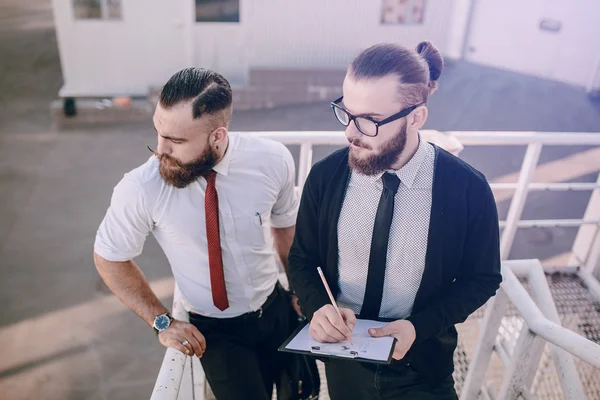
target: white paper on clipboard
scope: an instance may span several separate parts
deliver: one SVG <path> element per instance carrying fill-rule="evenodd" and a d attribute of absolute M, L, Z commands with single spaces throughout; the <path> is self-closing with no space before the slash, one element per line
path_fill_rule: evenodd
<path fill-rule="evenodd" d="M 368 328 L 379 328 L 388 324 L 384 322 L 358 319 L 351 336 L 352 344 L 347 340 L 337 343 L 321 343 L 315 340 L 310 336 L 308 323 L 284 348 L 291 350 L 307 351 L 316 354 L 321 354 L 349 358 L 360 358 L 369 360 L 385 362 L 389 358 L 395 338 L 389 337 L 373 338 L 368 332 Z"/>

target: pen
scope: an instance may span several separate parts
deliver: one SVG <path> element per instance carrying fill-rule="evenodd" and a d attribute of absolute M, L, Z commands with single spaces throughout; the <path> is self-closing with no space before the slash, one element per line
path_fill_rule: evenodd
<path fill-rule="evenodd" d="M 340 317 L 340 318 L 343 322 L 344 320 L 339 309 L 337 305 L 327 282 L 320 267 L 316 267 L 323 283 L 331 301 L 333 306 Z M 352 344 L 352 340 L 348 335 L 347 338 L 351 345 Z"/>
<path fill-rule="evenodd" d="M 358 356 L 358 352 L 353 350 L 347 351 L 332 349 L 326 346 L 311 346 L 311 352 L 318 354 L 331 355 L 348 358 L 355 358 Z"/>
<path fill-rule="evenodd" d="M 256 212 L 256 216 L 258 217 L 260 225 L 262 226 L 262 220 L 261 216 L 259 212 Z"/>

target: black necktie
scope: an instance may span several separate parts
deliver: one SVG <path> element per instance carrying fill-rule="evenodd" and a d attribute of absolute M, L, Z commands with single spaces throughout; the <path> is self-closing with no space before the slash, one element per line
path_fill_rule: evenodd
<path fill-rule="evenodd" d="M 394 198 L 400 184 L 400 180 L 397 175 L 389 173 L 384 173 L 382 177 L 383 184 L 383 188 L 376 214 L 372 238 L 369 261 L 368 272 L 366 287 L 360 318 L 367 319 L 377 319 L 379 316 L 383 292 L 388 244 L 394 208 Z"/>

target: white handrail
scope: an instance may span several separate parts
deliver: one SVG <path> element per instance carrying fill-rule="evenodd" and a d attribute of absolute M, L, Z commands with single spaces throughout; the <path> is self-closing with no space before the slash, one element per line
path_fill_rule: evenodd
<path fill-rule="evenodd" d="M 578 182 L 576 183 L 530 183 L 528 190 L 531 191 L 589 191 L 594 190 L 600 188 L 600 184 L 596 183 Z M 514 183 L 490 183 L 490 187 L 494 190 L 513 190 L 517 189 L 518 184 Z"/>
<path fill-rule="evenodd" d="M 600 145 L 600 136 L 596 133 L 568 132 L 476 132 L 454 131 L 445 132 L 455 137 L 465 146 L 482 145 L 490 146 L 495 145 L 527 145 L 533 143 L 537 143 L 545 145 L 586 145 L 595 146 Z"/>
<path fill-rule="evenodd" d="M 177 400 L 179 395 L 182 380 L 186 362 L 188 356 L 184 354 L 180 351 L 174 348 L 167 348 L 165 354 L 150 400 Z M 174 291 L 173 307 L 171 313 L 174 318 L 182 321 L 189 322 L 189 316 L 182 304 L 181 299 L 182 299 L 180 291 L 176 283 Z"/>
<path fill-rule="evenodd" d="M 496 296 L 490 300 L 485 312 L 484 324 L 475 348 L 461 395 L 461 400 L 473 400 L 486 391 L 483 379 L 492 352 L 496 351 L 508 370 L 502 382 L 500 396 L 512 396 L 518 392 L 527 395 L 533 378 L 531 368 L 536 368 L 543 349 L 540 338 L 550 343 L 552 354 L 564 395 L 571 399 L 585 399 L 585 392 L 573 361 L 572 354 L 600 369 L 600 345 L 595 343 L 560 325 L 560 318 L 554 304 L 542 266 L 538 259 L 533 260 L 517 260 L 503 261 L 502 266 L 503 283 Z M 499 327 L 506 312 L 509 299 L 523 318 L 523 326 L 516 348 L 511 354 L 502 343 L 498 342 Z M 516 276 L 527 278 L 536 301 L 534 301 Z M 523 340 L 533 348 L 523 347 Z M 532 353 L 526 354 L 529 349 Z"/>
<path fill-rule="evenodd" d="M 151 400 L 177 400 L 179 395 L 180 388 L 187 356 L 178 350 L 173 348 L 166 349 L 164 358 L 151 396 Z"/>
<path fill-rule="evenodd" d="M 484 146 L 507 145 L 511 146 L 526 145 L 533 143 L 538 143 L 544 145 L 581 145 L 600 146 L 600 135 L 596 133 L 566 132 L 511 132 L 483 131 L 479 132 L 463 131 L 450 131 L 422 130 L 421 133 L 425 135 L 433 135 L 437 134 L 457 138 L 464 146 Z M 283 132 L 254 131 L 250 132 L 243 132 L 243 134 L 251 134 L 279 141 L 291 145 L 300 145 L 309 141 L 312 145 L 347 145 L 348 143 L 343 131 L 289 131 Z"/>
<path fill-rule="evenodd" d="M 517 188 L 513 200 L 510 205 L 506 219 L 506 225 L 502 233 L 500 248 L 500 255 L 503 260 L 508 258 L 518 227 L 517 223 L 520 221 L 528 195 L 528 185 L 532 182 L 535 171 L 542 149 L 542 144 L 538 143 L 532 143 L 528 145 L 517 183 Z"/>
<path fill-rule="evenodd" d="M 508 295 L 515 307 L 523 317 L 530 330 L 547 341 L 563 349 L 594 366 L 600 369 L 600 345 L 595 343 L 580 335 L 551 321 L 545 317 L 511 270 L 504 267 L 502 272 L 504 280 L 502 285 L 503 289 Z"/>
<path fill-rule="evenodd" d="M 554 323 L 561 324 L 560 317 L 552 296 L 544 270 L 539 260 L 525 260 L 523 261 L 514 261 L 510 262 L 510 267 L 512 271 L 517 276 L 526 278 L 532 293 L 532 297 L 544 315 L 546 317 Z M 550 346 L 554 362 L 564 394 L 569 399 L 585 399 L 585 394 L 581 379 L 578 373 L 572 356 L 566 351 L 555 346 Z"/>
<path fill-rule="evenodd" d="M 520 228 L 548 227 L 576 227 L 584 225 L 600 225 L 600 220 L 567 219 L 558 219 L 554 220 L 550 219 L 543 219 L 541 220 L 520 220 L 514 223 Z M 509 223 L 506 221 L 499 221 L 500 228 L 504 227 Z"/>

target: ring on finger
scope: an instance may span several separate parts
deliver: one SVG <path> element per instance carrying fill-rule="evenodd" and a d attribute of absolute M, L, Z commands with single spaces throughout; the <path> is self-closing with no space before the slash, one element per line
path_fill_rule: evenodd
<path fill-rule="evenodd" d="M 186 346 L 190 343 L 186 340 L 185 340 L 180 343 L 184 346 Z"/>

